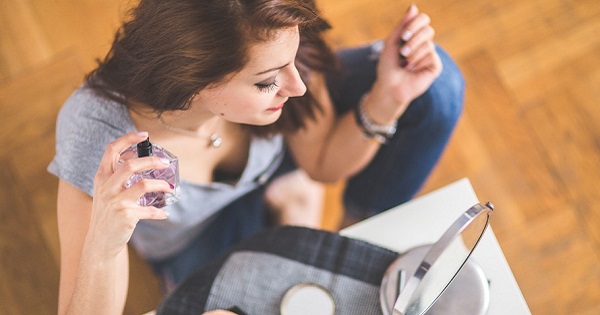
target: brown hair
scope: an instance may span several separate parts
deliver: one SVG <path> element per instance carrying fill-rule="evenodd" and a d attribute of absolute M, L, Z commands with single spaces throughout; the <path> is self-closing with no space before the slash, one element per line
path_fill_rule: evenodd
<path fill-rule="evenodd" d="M 251 44 L 268 40 L 275 30 L 299 25 L 300 33 L 300 45 L 296 59 L 297 66 L 305 83 L 309 71 L 334 71 L 335 57 L 321 35 L 330 25 L 320 17 L 313 0 L 142 0 L 130 13 L 130 19 L 123 24 L 116 34 L 112 46 L 107 55 L 87 77 L 88 86 L 103 95 L 127 105 L 132 101 L 145 104 L 159 113 L 174 110 L 186 110 L 197 92 L 207 87 L 224 81 L 227 76 L 242 69 L 246 63 L 248 49 Z M 286 106 L 280 119 L 272 126 L 250 127 L 253 132 L 264 135 L 279 131 L 290 132 L 304 127 L 305 118 L 314 116 L 319 106 L 308 92 L 302 97 L 290 99 L 291 106 Z"/>

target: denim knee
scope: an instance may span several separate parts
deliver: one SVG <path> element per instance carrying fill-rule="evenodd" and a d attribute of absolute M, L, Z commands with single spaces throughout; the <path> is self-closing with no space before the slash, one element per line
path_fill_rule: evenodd
<path fill-rule="evenodd" d="M 458 67 L 445 51 L 438 47 L 437 50 L 443 65 L 443 69 L 441 74 L 424 94 L 415 100 L 411 106 L 414 110 L 408 110 L 405 120 L 410 120 L 415 123 L 422 119 L 442 136 L 448 136 L 447 134 L 452 132 L 462 112 L 464 103 L 465 83 L 464 77 Z"/>
<path fill-rule="evenodd" d="M 386 145 L 382 146 L 374 158 L 365 169 L 348 181 L 344 195 L 344 202 L 347 213 L 357 218 L 363 218 L 390 208 L 409 200 L 418 192 L 439 159 L 455 127 L 463 108 L 465 83 L 462 74 L 456 65 L 444 51 L 437 48 L 443 64 L 442 72 L 425 93 L 414 100 L 399 120 L 397 133 Z"/>

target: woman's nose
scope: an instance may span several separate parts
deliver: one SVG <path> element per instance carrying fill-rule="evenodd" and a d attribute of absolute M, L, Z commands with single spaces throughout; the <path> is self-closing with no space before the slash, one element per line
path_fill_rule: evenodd
<path fill-rule="evenodd" d="M 290 70 L 289 78 L 286 82 L 285 86 L 280 89 L 280 94 L 286 97 L 295 97 L 305 95 L 307 88 L 302 80 L 298 71 L 294 65 Z"/>

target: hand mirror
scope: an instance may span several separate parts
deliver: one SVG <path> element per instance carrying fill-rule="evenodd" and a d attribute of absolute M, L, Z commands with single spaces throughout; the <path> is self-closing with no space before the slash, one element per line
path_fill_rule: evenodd
<path fill-rule="evenodd" d="M 438 241 L 430 246 L 422 246 L 409 251 L 398 258 L 387 270 L 383 279 L 380 291 L 380 298 L 383 315 L 429 315 L 441 313 L 448 314 L 485 314 L 489 300 L 489 286 L 480 266 L 468 259 L 483 235 L 488 225 L 493 208 L 490 202 L 483 204 L 476 204 L 460 216 L 441 237 Z M 455 294 L 445 294 L 441 297 L 444 292 L 451 293 L 452 287 L 457 285 L 462 288 Z"/>

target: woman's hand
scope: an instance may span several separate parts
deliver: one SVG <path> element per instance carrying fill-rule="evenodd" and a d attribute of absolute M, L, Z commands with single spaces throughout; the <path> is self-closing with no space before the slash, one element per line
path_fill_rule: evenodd
<path fill-rule="evenodd" d="M 380 56 L 377 72 L 377 79 L 370 95 L 368 113 L 377 123 L 388 123 L 397 119 L 406 109 L 410 102 L 425 92 L 442 71 L 442 63 L 435 49 L 435 45 L 433 41 L 434 31 L 430 24 L 430 18 L 425 14 L 420 12 L 414 4 L 409 7 L 404 16 L 385 41 Z"/>
<path fill-rule="evenodd" d="M 118 253 L 122 251 L 129 240 L 139 220 L 148 219 L 166 219 L 168 212 L 154 207 L 145 207 L 138 205 L 137 201 L 144 194 L 150 192 L 172 192 L 173 190 L 166 181 L 160 180 L 144 179 L 126 189 L 125 184 L 131 176 L 142 171 L 152 169 L 165 169 L 169 164 L 157 157 L 147 157 L 128 160 L 118 167 L 118 160 L 121 152 L 133 145 L 146 139 L 148 135 L 143 133 L 129 133 L 117 139 L 108 145 L 104 153 L 94 180 L 94 193 L 90 225 L 84 247 L 90 249 L 93 254 L 94 258 L 100 259 L 116 257 Z"/>

